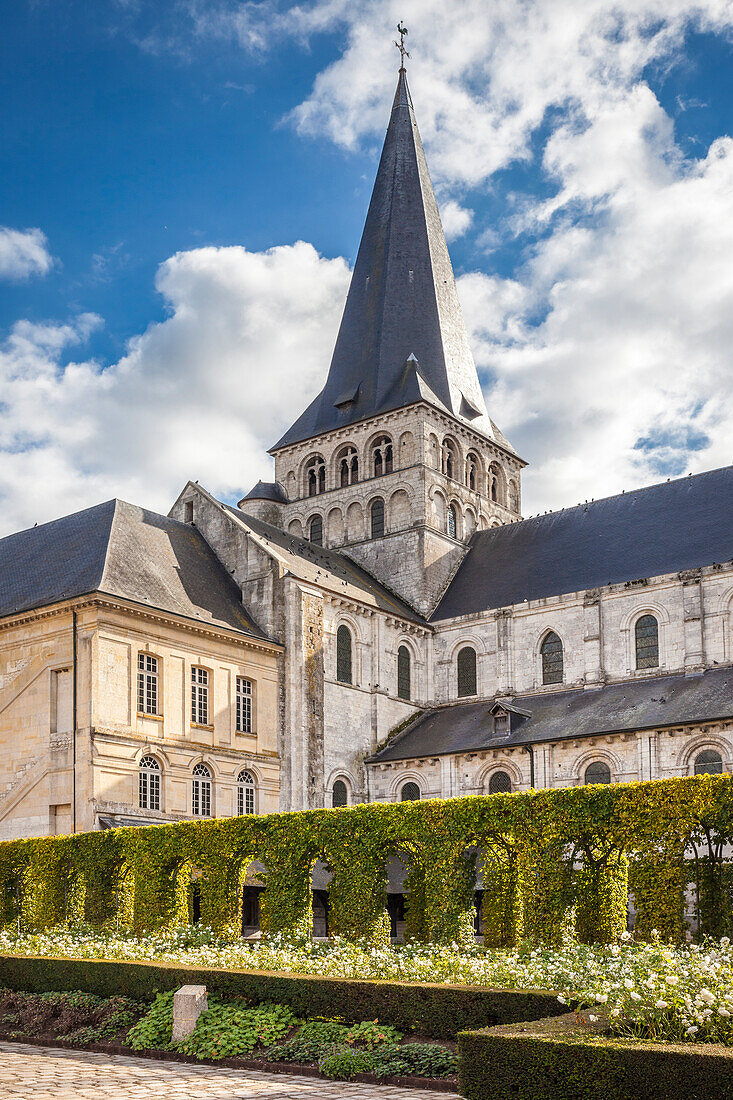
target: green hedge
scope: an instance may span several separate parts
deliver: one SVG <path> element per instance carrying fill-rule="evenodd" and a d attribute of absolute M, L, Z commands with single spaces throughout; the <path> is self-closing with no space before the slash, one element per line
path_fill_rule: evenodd
<path fill-rule="evenodd" d="M 340 809 L 229 818 L 22 840 L 0 843 L 0 923 L 38 929 L 84 920 L 96 926 L 127 926 L 141 932 L 189 922 L 191 879 L 200 881 L 201 920 L 219 932 L 237 933 L 242 882 L 252 862 L 263 865 L 262 929 L 298 938 L 309 936 L 311 921 L 310 872 L 317 859 L 331 867 L 329 924 L 335 934 L 379 942 L 388 939 L 386 868 L 391 857 L 398 856 L 408 863 L 407 935 L 437 943 L 472 941 L 476 854 L 484 853 L 486 942 L 492 946 L 512 946 L 523 934 L 548 943 L 558 941 L 573 922 L 582 941 L 609 942 L 624 929 L 628 882 L 633 890 L 641 930 L 659 929 L 666 940 L 684 937 L 683 901 L 687 877 L 698 880 L 702 927 L 719 935 L 731 929 L 730 887 L 722 853 L 733 840 L 733 776 L 704 775 L 655 782 L 538 790 L 522 793 L 391 804 L 379 803 Z M 699 856 L 692 871 L 684 855 L 692 850 Z"/>
<path fill-rule="evenodd" d="M 274 1002 L 286 1005 L 299 1017 L 339 1016 L 351 1021 L 378 1019 L 409 1032 L 413 1027 L 417 1033 L 434 1038 L 454 1038 L 460 1029 L 532 1019 L 565 1011 L 553 993 L 542 991 L 516 991 L 421 983 L 378 982 L 235 970 L 197 969 L 159 963 L 0 956 L 0 987 L 31 992 L 78 990 L 104 997 L 123 995 L 139 1000 L 151 1000 L 156 992 L 177 989 L 186 984 L 205 985 L 212 995 L 237 994 L 258 1003 Z"/>
<path fill-rule="evenodd" d="M 579 1029 L 572 1014 L 553 1020 L 542 1020 L 532 1024 L 460 1033 L 458 1040 L 459 1064 L 459 1090 L 469 1100 L 729 1100 L 733 1095 L 733 1050 L 696 1044 L 648 1043 L 600 1037 Z"/>

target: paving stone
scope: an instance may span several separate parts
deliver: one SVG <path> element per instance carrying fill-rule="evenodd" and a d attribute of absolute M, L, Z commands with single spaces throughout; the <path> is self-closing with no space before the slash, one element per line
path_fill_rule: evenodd
<path fill-rule="evenodd" d="M 450 1094 L 429 1090 L 405 1090 L 387 1086 L 325 1081 L 314 1078 L 166 1062 L 120 1056 L 0 1042 L 0 1100 L 17 1100 L 31 1096 L 36 1100 L 77 1100 L 91 1098 L 109 1100 L 173 1100 L 193 1096 L 202 1100 L 447 1100 Z"/>

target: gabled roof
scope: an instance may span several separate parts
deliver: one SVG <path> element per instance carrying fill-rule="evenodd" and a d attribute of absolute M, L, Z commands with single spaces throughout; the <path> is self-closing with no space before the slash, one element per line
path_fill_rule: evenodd
<path fill-rule="evenodd" d="M 113 500 L 0 539 L 0 617 L 50 605 L 79 596 L 98 592 L 211 625 L 230 629 L 259 638 L 266 637 L 241 603 L 241 592 L 196 528 L 119 500 Z"/>
<path fill-rule="evenodd" d="M 399 617 L 428 626 L 425 621 L 414 608 L 379 582 L 368 572 L 345 555 L 337 551 L 318 546 L 305 539 L 287 533 L 232 506 L 219 503 L 224 509 L 239 520 L 250 532 L 263 549 L 296 575 L 303 579 L 330 589 L 345 599 L 353 598 Z"/>
<path fill-rule="evenodd" d="M 506 448 L 512 449 L 488 417 L 458 298 L 452 267 L 428 170 L 405 73 L 401 70 L 366 222 L 325 387 L 272 450 L 417 402 L 426 402 L 455 417 Z"/>
<path fill-rule="evenodd" d="M 727 562 L 733 559 L 733 466 L 672 481 L 474 534 L 465 557 L 430 619 L 438 621 L 519 603 Z"/>
<path fill-rule="evenodd" d="M 727 719 L 733 718 L 733 667 L 708 670 L 700 676 L 670 675 L 611 684 L 599 689 L 580 689 L 514 697 L 513 709 L 517 717 L 510 734 L 494 735 L 491 700 L 459 704 L 433 709 L 419 717 L 380 751 L 367 759 L 370 764 L 561 740 Z"/>

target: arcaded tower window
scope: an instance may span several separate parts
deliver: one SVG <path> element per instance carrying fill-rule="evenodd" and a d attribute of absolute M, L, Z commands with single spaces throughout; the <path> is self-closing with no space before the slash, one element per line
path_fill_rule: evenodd
<path fill-rule="evenodd" d="M 385 435 L 378 438 L 372 446 L 373 470 L 374 477 L 376 477 L 393 472 L 393 447 L 391 438 Z"/>
<path fill-rule="evenodd" d="M 325 464 L 321 456 L 317 455 L 310 459 L 306 468 L 306 478 L 307 496 L 313 496 L 318 495 L 326 491 L 326 477 Z"/>
<path fill-rule="evenodd" d="M 357 453 L 355 447 L 348 447 L 342 453 L 338 461 L 338 469 L 339 483 L 340 487 L 347 487 L 358 482 L 358 474 L 359 474 Z"/>

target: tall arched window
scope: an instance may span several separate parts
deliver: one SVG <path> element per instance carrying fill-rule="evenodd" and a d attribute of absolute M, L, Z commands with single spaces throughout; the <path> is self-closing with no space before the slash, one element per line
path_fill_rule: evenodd
<path fill-rule="evenodd" d="M 210 817 L 212 812 L 212 782 L 211 773 L 206 765 L 199 763 L 194 766 L 192 786 L 192 814 L 195 816 Z"/>
<path fill-rule="evenodd" d="M 334 808 L 348 806 L 348 789 L 346 783 L 342 780 L 338 779 L 333 783 L 332 796 L 332 805 Z"/>
<path fill-rule="evenodd" d="M 442 445 L 441 454 L 441 469 L 443 474 L 450 478 L 455 478 L 458 467 L 458 456 L 455 445 L 451 439 L 445 439 Z"/>
<path fill-rule="evenodd" d="M 159 763 L 155 757 L 148 755 L 141 757 L 139 765 L 139 808 L 160 811 L 161 772 Z"/>
<path fill-rule="evenodd" d="M 604 761 L 594 761 L 586 769 L 584 779 L 584 785 L 603 784 L 611 784 L 611 774 L 609 766 Z"/>
<path fill-rule="evenodd" d="M 635 625 L 635 641 L 636 669 L 654 668 L 659 666 L 659 652 L 658 623 L 656 617 L 650 614 L 640 616 Z"/>
<path fill-rule="evenodd" d="M 556 633 L 551 631 L 545 637 L 540 648 L 542 668 L 542 684 L 552 684 L 563 683 L 563 649 L 561 640 Z"/>
<path fill-rule="evenodd" d="M 338 682 L 352 684 L 352 637 L 351 632 L 348 627 L 342 624 L 338 627 L 337 634 L 337 664 L 336 677 Z"/>
<path fill-rule="evenodd" d="M 393 447 L 391 438 L 385 435 L 377 438 L 372 446 L 372 453 L 373 473 L 375 477 L 393 472 Z"/>
<path fill-rule="evenodd" d="M 477 694 L 477 669 L 476 650 L 470 646 L 465 646 L 459 652 L 457 658 L 457 675 L 458 697 L 465 697 Z"/>
<path fill-rule="evenodd" d="M 371 537 L 378 538 L 384 536 L 385 526 L 385 508 L 384 501 L 380 498 L 373 501 L 370 507 L 370 515 Z"/>
<path fill-rule="evenodd" d="M 313 544 L 319 546 L 323 546 L 323 521 L 321 515 L 315 515 L 310 519 L 309 530 L 309 541 Z"/>
<path fill-rule="evenodd" d="M 410 651 L 407 646 L 402 645 L 398 648 L 397 659 L 397 691 L 398 697 L 404 700 L 410 700 L 411 696 L 411 656 Z"/>
<path fill-rule="evenodd" d="M 400 801 L 413 801 L 420 800 L 421 794 L 418 784 L 413 781 L 407 781 L 402 787 L 400 793 Z"/>
<path fill-rule="evenodd" d="M 476 490 L 478 486 L 479 470 L 477 457 L 471 452 L 466 459 L 466 484 L 469 489 Z"/>
<path fill-rule="evenodd" d="M 326 485 L 326 479 L 325 464 L 321 455 L 316 455 L 309 460 L 306 469 L 306 478 L 307 492 L 308 496 L 314 496 L 324 492 Z"/>
<path fill-rule="evenodd" d="M 714 750 L 704 750 L 697 755 L 694 764 L 694 772 L 696 775 L 703 774 L 720 774 L 723 770 L 723 762 L 721 754 Z"/>
<path fill-rule="evenodd" d="M 254 775 L 247 769 L 240 771 L 237 780 L 237 815 L 255 814 L 255 799 L 256 785 Z"/>
<path fill-rule="evenodd" d="M 512 788 L 511 779 L 508 773 L 504 771 L 496 771 L 491 775 L 489 783 L 489 794 L 504 793 L 510 793 Z"/>
<path fill-rule="evenodd" d="M 457 513 L 457 509 L 454 504 L 450 504 L 446 514 L 446 531 L 449 536 L 453 538 L 457 538 L 458 522 Z"/>
<path fill-rule="evenodd" d="M 338 469 L 339 483 L 341 487 L 347 487 L 358 482 L 358 457 L 356 449 L 352 446 L 348 446 L 342 453 L 338 461 Z"/>

